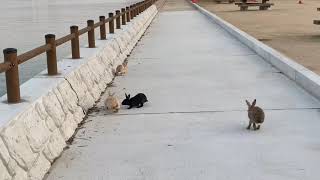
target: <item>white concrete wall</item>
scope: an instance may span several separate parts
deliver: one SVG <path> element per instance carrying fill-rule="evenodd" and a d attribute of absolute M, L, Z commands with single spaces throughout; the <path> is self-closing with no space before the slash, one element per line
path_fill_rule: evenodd
<path fill-rule="evenodd" d="M 279 52 L 272 48 L 259 41 L 253 37 L 246 33 L 212 13 L 208 11 L 196 4 L 190 3 L 198 10 L 209 18 L 214 22 L 219 25 L 254 51 L 266 61 L 268 62 L 278 69 L 289 78 L 295 82 L 300 86 L 311 94 L 316 98 L 320 100 L 320 77 L 316 74 L 303 66 L 297 63 L 293 60 L 285 56 Z"/>
<path fill-rule="evenodd" d="M 112 79 L 112 69 L 124 61 L 151 22 L 154 17 L 157 13 L 157 8 L 153 5 L 121 29 L 116 31 L 113 35 L 108 34 L 107 40 L 96 40 L 97 48 L 81 48 L 81 60 L 73 60 L 69 58 L 64 59 L 58 62 L 59 75 L 47 77 L 45 71 L 21 85 L 21 93 L 23 102 L 18 104 L 6 104 L 6 95 L 0 98 L 0 180 L 11 180 L 26 179 L 35 180 L 42 179 L 45 174 L 49 169 L 52 163 L 61 153 L 66 145 L 66 141 L 72 136 L 79 124 L 83 119 L 87 110 L 93 106 Z"/>

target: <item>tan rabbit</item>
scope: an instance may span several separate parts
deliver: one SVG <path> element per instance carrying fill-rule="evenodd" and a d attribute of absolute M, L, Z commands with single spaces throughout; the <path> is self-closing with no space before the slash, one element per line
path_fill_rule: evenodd
<path fill-rule="evenodd" d="M 255 98 L 251 105 L 246 99 L 247 106 L 248 104 L 248 110 L 249 124 L 247 128 L 249 131 L 251 127 L 251 124 L 253 124 L 253 129 L 256 130 L 260 129 L 260 125 L 264 122 L 265 115 L 263 110 L 260 107 L 256 106 L 256 100 Z"/>
<path fill-rule="evenodd" d="M 109 91 L 109 95 L 105 101 L 105 107 L 108 112 L 108 110 L 115 113 L 119 111 L 120 107 L 120 103 L 118 99 L 113 95 L 116 93 L 112 93 L 112 95 Z"/>
<path fill-rule="evenodd" d="M 123 65 L 124 69 L 123 68 L 123 73 L 126 74 L 128 73 L 128 62 L 129 61 L 125 60 L 122 65 Z"/>
<path fill-rule="evenodd" d="M 124 70 L 125 72 L 124 68 L 125 69 L 123 65 L 121 64 L 122 65 L 118 65 L 116 69 L 116 74 L 117 76 L 121 76 L 125 74 Z"/>

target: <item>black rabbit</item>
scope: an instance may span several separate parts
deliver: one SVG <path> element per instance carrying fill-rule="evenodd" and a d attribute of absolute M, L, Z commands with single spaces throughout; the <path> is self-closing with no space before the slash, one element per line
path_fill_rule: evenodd
<path fill-rule="evenodd" d="M 135 107 L 139 108 L 144 106 L 142 105 L 146 102 L 148 102 L 146 95 L 142 93 L 138 93 L 137 95 L 131 98 L 130 97 L 130 93 L 129 95 L 125 94 L 126 97 L 127 98 L 122 101 L 122 105 L 127 105 L 130 107 L 127 109 L 132 109 L 130 108 Z"/>

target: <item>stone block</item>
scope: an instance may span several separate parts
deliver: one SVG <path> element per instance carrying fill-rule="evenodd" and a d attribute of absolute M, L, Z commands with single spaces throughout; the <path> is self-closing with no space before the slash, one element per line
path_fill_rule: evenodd
<path fill-rule="evenodd" d="M 45 155 L 41 154 L 28 173 L 28 179 L 33 180 L 42 180 L 45 175 L 50 168 L 51 164 L 44 156 Z"/>
<path fill-rule="evenodd" d="M 42 98 L 42 101 L 46 111 L 51 118 L 52 118 L 55 123 L 56 126 L 59 127 L 60 127 L 63 122 L 63 121 L 65 114 L 63 111 L 63 107 L 62 109 L 60 102 L 58 100 L 56 95 L 51 91 L 48 94 Z"/>
<path fill-rule="evenodd" d="M 5 127 L 1 134 L 5 144 L 7 145 L 8 150 L 11 157 L 16 160 L 19 165 L 26 170 L 29 169 L 37 158 L 38 157 L 38 153 L 34 153 L 31 148 L 29 144 L 29 142 L 26 136 L 27 132 L 24 125 L 24 118 L 20 116 L 16 117 L 18 118 L 12 120 L 9 125 Z"/>
<path fill-rule="evenodd" d="M 51 136 L 43 151 L 44 154 L 47 159 L 51 162 L 52 162 L 56 159 L 55 158 L 59 157 L 63 149 L 66 145 L 64 137 L 61 135 L 60 130 L 58 130 L 58 129 L 54 131 Z"/>
<path fill-rule="evenodd" d="M 3 180 L 11 180 L 11 176 L 8 171 L 6 167 L 2 162 L 1 160 L 0 163 L 0 179 Z"/>

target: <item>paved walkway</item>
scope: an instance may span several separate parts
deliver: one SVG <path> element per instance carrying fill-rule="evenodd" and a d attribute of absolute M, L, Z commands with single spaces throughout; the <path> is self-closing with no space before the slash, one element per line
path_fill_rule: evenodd
<path fill-rule="evenodd" d="M 103 109 L 103 103 L 99 102 L 96 109 L 90 114 L 83 128 L 79 130 L 73 143 L 54 164 L 47 179 L 52 180 L 109 180 L 179 180 L 315 180 L 319 178 L 320 146 L 320 103 L 264 61 L 252 51 L 215 24 L 211 23 L 206 17 L 189 7 L 184 0 L 168 0 L 168 2 L 155 20 L 138 45 L 129 59 L 129 75 L 115 79 L 116 87 L 111 88 L 120 98 L 124 99 L 124 92 L 136 93 L 143 92 L 148 96 L 149 102 L 142 109 L 122 109 L 117 115 L 107 115 Z M 248 121 L 247 117 L 245 99 L 252 100 L 257 97 L 257 104 L 266 109 L 266 120 L 260 131 L 249 131 L 245 129 Z"/>

